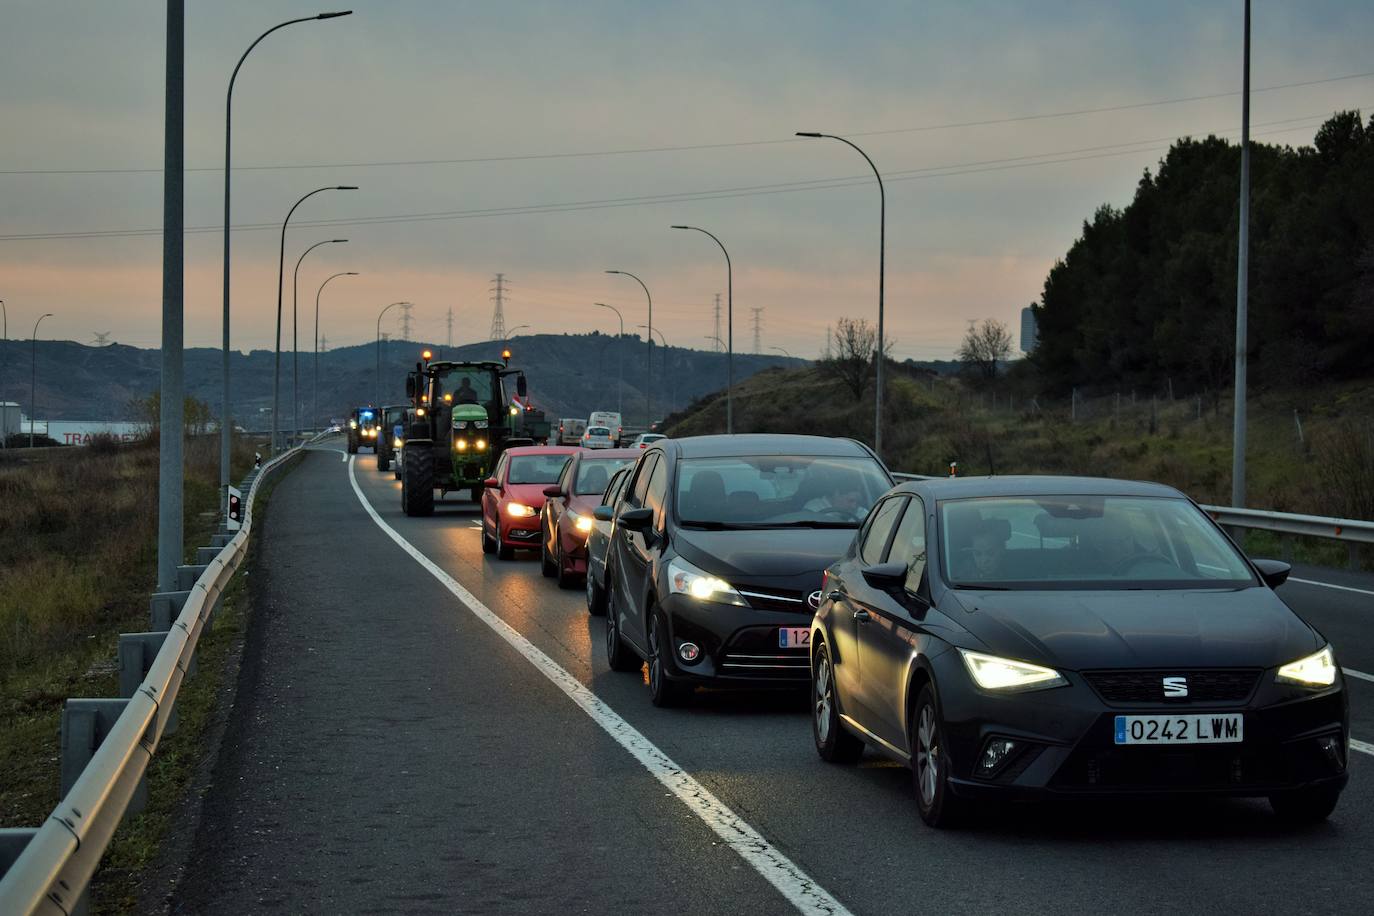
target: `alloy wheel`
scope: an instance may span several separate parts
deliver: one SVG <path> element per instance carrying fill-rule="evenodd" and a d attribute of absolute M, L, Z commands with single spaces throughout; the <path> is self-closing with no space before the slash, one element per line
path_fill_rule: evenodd
<path fill-rule="evenodd" d="M 824 743 L 829 739 L 831 710 L 833 701 L 832 690 L 832 678 L 828 654 L 822 654 L 819 663 L 815 681 L 815 716 L 817 735 L 820 741 Z"/>
<path fill-rule="evenodd" d="M 937 792 L 940 762 L 940 750 L 933 706 L 927 704 L 921 709 L 918 721 L 916 757 L 917 780 L 923 803 L 927 806 L 933 804 Z"/>

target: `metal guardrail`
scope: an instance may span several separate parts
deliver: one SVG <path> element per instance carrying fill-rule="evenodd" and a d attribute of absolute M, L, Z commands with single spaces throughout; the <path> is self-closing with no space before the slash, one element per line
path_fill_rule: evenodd
<path fill-rule="evenodd" d="M 23 848 L 0 879 L 0 913 L 66 915 L 83 908 L 86 889 L 114 833 L 128 812 L 142 808 L 142 780 L 160 740 L 174 722 L 174 706 L 181 684 L 191 667 L 197 643 L 231 578 L 246 556 L 252 523 L 252 504 L 263 478 L 300 452 L 292 448 L 252 473 L 242 526 L 204 567 L 185 567 L 181 570 L 201 570 L 190 587 L 180 611 L 165 633 L 137 634 L 141 637 L 159 637 L 162 643 L 143 678 L 127 699 L 69 701 L 64 711 L 63 754 L 65 762 L 68 745 L 83 740 L 98 745 L 46 822 L 40 828 L 0 830 L 0 846 Z M 85 717 L 68 716 L 77 703 Z M 123 636 L 120 655 L 125 655 Z"/>

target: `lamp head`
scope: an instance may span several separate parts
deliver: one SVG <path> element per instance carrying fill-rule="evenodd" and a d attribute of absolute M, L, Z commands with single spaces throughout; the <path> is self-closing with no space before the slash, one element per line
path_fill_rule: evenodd
<path fill-rule="evenodd" d="M 344 239 L 332 239 L 330 243 L 345 243 L 350 240 Z"/>
<path fill-rule="evenodd" d="M 359 186 L 337 186 L 333 189 L 340 190 L 357 190 Z"/>
<path fill-rule="evenodd" d="M 691 229 L 692 227 L 685 225 L 674 225 L 670 227 L 673 229 L 677 229 L 681 230 L 686 229 Z"/>
<path fill-rule="evenodd" d="M 347 11 L 327 12 L 319 14 L 314 18 L 319 20 L 323 20 L 341 17 L 351 15 L 353 11 L 349 10 Z"/>
<path fill-rule="evenodd" d="M 798 137 L 817 138 L 822 138 L 824 135 L 818 132 L 804 132 L 799 131 L 794 134 Z"/>

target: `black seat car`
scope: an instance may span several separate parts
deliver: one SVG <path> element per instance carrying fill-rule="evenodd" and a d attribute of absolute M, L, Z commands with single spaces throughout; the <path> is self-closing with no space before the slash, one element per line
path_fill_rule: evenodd
<path fill-rule="evenodd" d="M 646 448 L 617 504 L 606 562 L 607 619 L 606 642 L 611 668 L 636 671 L 647 659 L 651 700 L 657 705 L 670 705 L 697 685 L 750 687 L 806 684 L 809 674 L 810 622 L 820 599 L 822 573 L 846 548 L 869 508 L 892 484 L 888 472 L 867 447 L 852 440 L 782 435 L 739 435 L 660 440 Z"/>
<path fill-rule="evenodd" d="M 911 766 L 919 814 L 932 827 L 955 822 L 969 798 L 1121 795 L 1266 795 L 1277 814 L 1293 820 L 1321 819 L 1330 814 L 1347 779 L 1348 705 L 1343 676 L 1325 639 L 1284 604 L 1274 591 L 1289 575 L 1286 563 L 1248 559 L 1195 503 L 1172 488 L 1154 484 L 1061 477 L 929 479 L 900 485 L 876 504 L 847 555 L 829 569 L 811 640 L 815 747 L 827 761 L 856 761 L 866 744 Z"/>

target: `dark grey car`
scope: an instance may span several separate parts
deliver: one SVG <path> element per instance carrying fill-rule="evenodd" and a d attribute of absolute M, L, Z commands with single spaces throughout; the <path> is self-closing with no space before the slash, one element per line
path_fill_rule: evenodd
<path fill-rule="evenodd" d="M 605 588 L 606 559 L 613 525 L 614 511 L 622 496 L 626 481 L 633 469 L 633 465 L 619 469 L 613 474 L 601 499 L 601 504 L 594 512 L 592 529 L 588 535 L 587 548 L 586 600 L 589 613 L 595 616 L 604 616 L 606 607 Z"/>

